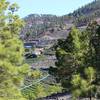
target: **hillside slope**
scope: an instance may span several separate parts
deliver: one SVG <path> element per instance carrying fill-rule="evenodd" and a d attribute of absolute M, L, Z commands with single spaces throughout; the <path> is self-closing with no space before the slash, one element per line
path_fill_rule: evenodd
<path fill-rule="evenodd" d="M 24 19 L 26 23 L 25 27 L 23 28 L 21 33 L 24 35 L 24 38 L 34 38 L 42 36 L 48 33 L 55 37 L 55 34 L 59 33 L 63 34 L 62 30 L 66 30 L 71 28 L 69 27 L 72 27 L 74 25 L 78 27 L 85 26 L 92 20 L 94 20 L 100 18 L 100 0 L 95 0 L 95 1 L 80 8 L 75 11 L 74 12 L 67 15 L 61 16 L 60 17 L 55 15 L 51 15 L 41 14 L 42 15 L 35 14 L 31 14 L 24 18 Z"/>
<path fill-rule="evenodd" d="M 35 38 L 42 34 L 44 34 L 44 33 L 49 31 L 51 33 L 55 32 L 53 31 L 58 31 L 63 30 L 65 25 L 61 17 L 59 17 L 55 15 L 45 15 L 47 14 L 41 15 L 36 14 L 33 14 L 29 15 L 26 17 L 24 19 L 26 23 L 25 27 L 22 29 L 22 34 L 25 34 L 27 38 L 28 37 L 32 37 Z"/>
<path fill-rule="evenodd" d="M 100 0 L 97 0 L 93 1 L 93 2 L 86 5 L 80 8 L 72 13 L 69 14 L 65 16 L 65 18 L 68 17 L 72 19 L 74 24 L 77 26 L 82 26 L 88 24 L 88 22 L 91 22 L 89 21 L 94 20 L 100 18 Z"/>

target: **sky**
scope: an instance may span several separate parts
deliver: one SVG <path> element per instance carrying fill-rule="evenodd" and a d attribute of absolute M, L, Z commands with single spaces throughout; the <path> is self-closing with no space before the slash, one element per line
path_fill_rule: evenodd
<path fill-rule="evenodd" d="M 55 15 L 60 16 L 67 14 L 74 11 L 75 10 L 95 0 L 6 0 L 12 3 L 16 2 L 19 6 L 20 8 L 18 12 L 18 15 L 23 18 L 24 17 L 30 14 L 51 14 Z"/>

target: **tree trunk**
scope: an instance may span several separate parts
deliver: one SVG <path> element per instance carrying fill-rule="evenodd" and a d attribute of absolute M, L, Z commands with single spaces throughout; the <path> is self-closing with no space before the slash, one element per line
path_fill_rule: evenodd
<path fill-rule="evenodd" d="M 92 100 L 92 96 L 90 94 L 90 100 Z"/>

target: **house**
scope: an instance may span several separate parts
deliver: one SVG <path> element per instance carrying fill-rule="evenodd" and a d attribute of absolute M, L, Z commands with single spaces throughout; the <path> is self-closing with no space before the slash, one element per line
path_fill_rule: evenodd
<path fill-rule="evenodd" d="M 24 44 L 24 48 L 33 48 L 35 44 L 34 43 L 26 42 Z"/>
<path fill-rule="evenodd" d="M 24 43 L 25 53 L 25 55 L 31 53 L 32 53 L 34 46 L 34 44 L 32 43 L 26 42 L 28 43 Z"/>
<path fill-rule="evenodd" d="M 37 55 L 37 56 L 42 54 L 44 50 L 44 48 L 35 48 L 33 52 L 33 53 Z"/>

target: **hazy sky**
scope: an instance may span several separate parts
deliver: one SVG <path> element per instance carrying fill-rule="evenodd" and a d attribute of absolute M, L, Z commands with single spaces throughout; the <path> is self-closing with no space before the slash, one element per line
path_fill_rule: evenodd
<path fill-rule="evenodd" d="M 33 13 L 40 14 L 48 14 L 63 15 L 68 14 L 68 13 L 73 11 L 78 8 L 84 5 L 93 1 L 94 0 L 7 0 L 11 2 L 11 3 L 15 2 L 18 3 L 18 4 L 20 7 L 18 14 L 22 17 L 27 16 L 29 14 L 35 14 Z"/>

